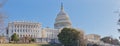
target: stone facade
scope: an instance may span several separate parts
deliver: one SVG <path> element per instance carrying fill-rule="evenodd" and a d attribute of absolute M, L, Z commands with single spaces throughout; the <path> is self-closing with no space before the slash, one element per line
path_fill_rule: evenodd
<path fill-rule="evenodd" d="M 7 36 L 9 37 L 7 38 L 11 38 L 11 37 L 15 32 L 19 37 L 20 38 L 26 37 L 37 38 L 41 38 L 41 24 L 39 23 L 31 22 L 19 21 L 15 21 L 17 22 L 12 22 L 8 24 L 8 31 L 6 32 L 8 32 Z"/>
<path fill-rule="evenodd" d="M 42 42 L 58 42 L 58 38 L 57 35 L 59 34 L 59 30 L 57 29 L 47 28 L 43 28 L 42 31 Z"/>
<path fill-rule="evenodd" d="M 95 43 L 100 42 L 100 40 L 101 36 L 96 34 L 89 34 L 85 36 L 85 40 L 86 38 L 88 42 L 89 41 Z"/>

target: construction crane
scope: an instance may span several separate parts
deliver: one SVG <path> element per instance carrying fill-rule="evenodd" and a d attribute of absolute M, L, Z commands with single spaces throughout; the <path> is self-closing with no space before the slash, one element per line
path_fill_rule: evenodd
<path fill-rule="evenodd" d="M 6 27 L 5 29 L 5 23 L 4 25 L 5 22 L 5 18 L 6 20 L 7 16 L 5 16 L 5 14 L 3 10 L 3 8 L 4 4 L 9 0 L 0 0 L 0 35 L 4 35 L 6 31 L 5 32 Z"/>

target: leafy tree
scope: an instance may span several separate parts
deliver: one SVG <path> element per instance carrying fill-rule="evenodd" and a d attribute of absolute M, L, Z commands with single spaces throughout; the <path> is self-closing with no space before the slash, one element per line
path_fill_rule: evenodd
<path fill-rule="evenodd" d="M 100 45 L 94 44 L 92 45 L 94 46 L 98 46 Z"/>
<path fill-rule="evenodd" d="M 111 41 L 109 41 L 113 39 L 110 37 L 104 37 L 100 40 L 106 43 L 111 43 Z"/>
<path fill-rule="evenodd" d="M 79 46 L 77 45 L 81 46 L 85 46 L 85 45 L 84 41 L 81 40 L 85 40 L 83 38 L 83 33 L 75 29 L 69 28 L 64 28 L 60 31 L 62 32 L 58 34 L 58 38 L 61 43 L 65 46 Z"/>
<path fill-rule="evenodd" d="M 15 32 L 11 37 L 11 41 L 14 41 L 14 43 L 18 43 L 16 42 L 19 41 L 19 38 L 17 34 Z"/>
<path fill-rule="evenodd" d="M 31 38 L 31 42 L 35 42 L 36 40 L 33 38 Z"/>
<path fill-rule="evenodd" d="M 100 40 L 106 43 L 117 45 L 119 45 L 119 43 L 120 43 L 118 39 L 114 39 L 111 37 L 104 37 Z"/>

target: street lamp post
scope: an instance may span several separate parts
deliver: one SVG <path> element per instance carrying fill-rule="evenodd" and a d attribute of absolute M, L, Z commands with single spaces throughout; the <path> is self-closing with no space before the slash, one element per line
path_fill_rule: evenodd
<path fill-rule="evenodd" d="M 79 46 L 79 40 L 76 41 L 78 42 L 77 46 Z"/>
<path fill-rule="evenodd" d="M 110 39 L 110 45 L 112 45 L 112 39 L 110 37 L 109 41 Z"/>

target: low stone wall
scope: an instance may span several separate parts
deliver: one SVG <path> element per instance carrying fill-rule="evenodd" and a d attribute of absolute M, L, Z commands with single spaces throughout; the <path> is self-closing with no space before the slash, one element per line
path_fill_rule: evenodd
<path fill-rule="evenodd" d="M 0 46 L 44 46 L 40 44 L 39 44 L 0 44 Z M 43 45 L 45 46 L 49 46 L 50 45 Z"/>

